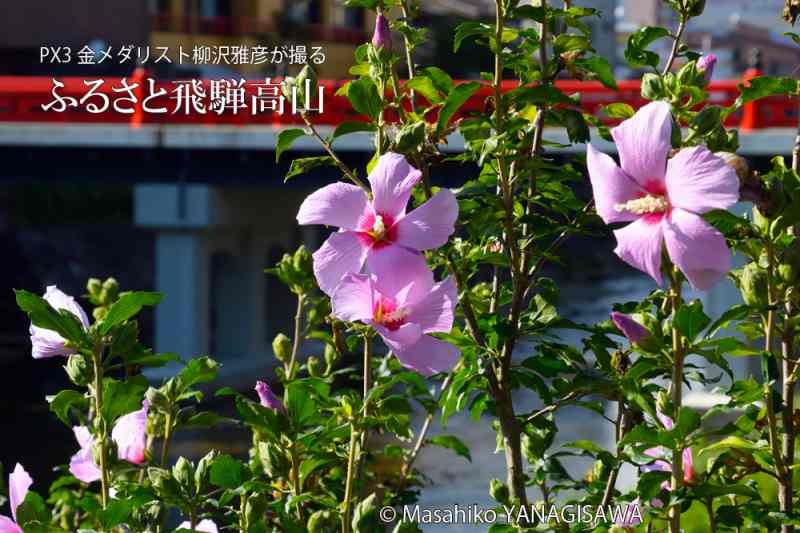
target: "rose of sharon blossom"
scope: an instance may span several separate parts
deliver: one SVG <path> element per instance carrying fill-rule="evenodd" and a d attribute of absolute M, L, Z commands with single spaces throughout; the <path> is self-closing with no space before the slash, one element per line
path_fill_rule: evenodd
<path fill-rule="evenodd" d="M 380 276 L 390 267 L 421 258 L 420 251 L 434 249 L 444 244 L 453 232 L 458 213 L 458 204 L 452 192 L 444 188 L 431 199 L 407 214 L 406 207 L 413 188 L 421 176 L 421 172 L 408 164 L 401 154 L 389 153 L 382 156 L 369 176 L 372 192 L 372 199 L 360 187 L 340 182 L 329 185 L 311 194 L 301 205 L 297 218 L 300 225 L 321 224 L 339 227 L 340 231 L 332 235 L 314 255 L 314 272 L 320 288 L 328 295 L 332 295 L 338 284 L 347 274 L 360 272 L 365 262 L 373 274 Z"/>
<path fill-rule="evenodd" d="M 451 277 L 436 285 L 424 259 L 397 265 L 394 271 L 378 276 L 350 274 L 341 283 L 332 297 L 333 315 L 345 321 L 359 321 L 372 325 L 405 367 L 410 368 L 425 376 L 450 370 L 458 360 L 460 351 L 452 345 L 426 334 L 434 332 L 449 332 L 452 328 L 457 297 L 457 290 Z"/>
<path fill-rule="evenodd" d="M 183 529 L 193 531 L 208 533 L 218 533 L 218 529 L 216 525 L 212 520 L 208 519 L 204 519 L 195 525 L 193 530 L 189 521 L 185 521 L 178 526 L 177 530 Z"/>
<path fill-rule="evenodd" d="M 374 33 L 372 39 L 372 43 L 375 48 L 379 49 L 383 48 L 387 49 L 391 49 L 392 45 L 392 37 L 388 19 L 381 12 L 376 17 Z"/>
<path fill-rule="evenodd" d="M 620 155 L 621 167 L 616 165 L 611 157 L 599 152 L 590 144 L 587 148 L 587 161 L 597 212 L 606 223 L 632 222 L 621 229 L 614 231 L 617 242 L 615 253 L 627 263 L 649 274 L 657 283 L 661 284 L 662 250 L 665 244 L 671 261 L 683 272 L 693 287 L 706 291 L 731 268 L 731 253 L 722 234 L 705 222 L 700 215 L 714 209 L 725 209 L 735 204 L 739 197 L 739 182 L 734 170 L 721 159 L 702 146 L 683 149 L 670 159 L 672 122 L 669 104 L 653 101 L 612 131 Z"/>
<path fill-rule="evenodd" d="M 69 467 L 70 473 L 77 478 L 85 483 L 91 483 L 101 478 L 101 470 L 95 463 L 93 457 L 93 449 L 94 439 L 87 427 L 83 426 L 77 426 L 72 429 L 81 449 L 71 457 Z"/>
<path fill-rule="evenodd" d="M 621 506 L 618 514 L 614 521 L 615 525 L 625 528 L 631 528 L 641 524 L 642 520 L 640 499 L 638 497 L 623 507 Z"/>
<path fill-rule="evenodd" d="M 644 453 L 649 456 L 658 459 L 652 463 L 641 467 L 642 472 L 659 471 L 672 472 L 671 464 L 664 460 L 667 455 L 667 450 L 661 446 L 647 449 Z M 693 460 L 691 446 L 683 450 L 682 455 L 682 459 L 684 475 L 683 479 L 686 484 L 690 483 L 694 477 Z M 658 417 L 665 429 L 672 430 L 674 426 L 673 420 L 660 412 L 656 412 Z M 670 483 L 665 481 L 661 487 L 666 490 L 671 490 Z"/>
<path fill-rule="evenodd" d="M 651 332 L 628 315 L 617 312 L 611 312 L 611 318 L 613 323 L 624 335 L 632 344 L 638 343 L 652 335 Z"/>
<path fill-rule="evenodd" d="M 24 533 L 22 529 L 17 523 L 16 511 L 18 507 L 25 499 L 33 480 L 21 465 L 17 463 L 14 470 L 9 476 L 8 482 L 9 498 L 8 498 L 11 511 L 11 517 L 0 515 L 0 533 Z"/>
<path fill-rule="evenodd" d="M 715 64 L 717 63 L 717 59 L 716 55 L 712 54 L 706 54 L 701 57 L 697 62 L 697 71 L 703 75 L 706 83 L 708 83 L 712 80 Z"/>
<path fill-rule="evenodd" d="M 38 327 L 31 324 L 30 329 L 30 337 L 32 344 L 32 357 L 38 359 L 56 356 L 65 356 L 75 352 L 65 346 L 65 340 L 56 332 Z M 78 318 L 86 330 L 90 325 L 87 315 L 75 299 L 58 289 L 54 284 L 48 287 L 43 297 L 54 309 L 59 310 L 64 309 L 70 312 Z"/>
<path fill-rule="evenodd" d="M 260 404 L 263 406 L 276 411 L 284 413 L 286 412 L 285 407 L 280 399 L 275 395 L 267 384 L 261 381 L 257 381 L 255 388 L 260 400 Z"/>
<path fill-rule="evenodd" d="M 145 458 L 147 421 L 149 404 L 145 399 L 142 404 L 142 409 L 133 412 L 123 416 L 118 419 L 111 433 L 111 437 L 117 446 L 119 459 L 127 461 L 134 464 L 140 464 L 144 462 Z"/>

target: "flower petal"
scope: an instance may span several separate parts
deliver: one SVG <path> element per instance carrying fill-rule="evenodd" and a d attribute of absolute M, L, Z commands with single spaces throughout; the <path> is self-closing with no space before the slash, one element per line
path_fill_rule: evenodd
<path fill-rule="evenodd" d="M 374 313 L 373 285 L 369 276 L 356 274 L 349 274 L 338 285 L 332 297 L 332 314 L 341 320 L 352 322 L 372 320 Z"/>
<path fill-rule="evenodd" d="M 675 208 L 664 224 L 664 237 L 669 255 L 674 264 L 681 270 L 695 289 L 706 290 L 710 288 L 725 275 L 731 268 L 731 253 L 727 246 L 723 235 L 697 215 L 684 210 Z"/>
<path fill-rule="evenodd" d="M 451 344 L 427 335 L 423 335 L 418 342 L 403 350 L 396 350 L 395 354 L 403 366 L 414 370 L 424 376 L 429 376 L 434 374 L 451 370 L 459 360 L 460 352 L 456 347 Z"/>
<path fill-rule="evenodd" d="M 423 335 L 419 324 L 405 323 L 396 329 L 392 330 L 380 325 L 374 325 L 375 330 L 379 333 L 388 347 L 396 353 L 407 349 L 418 342 Z"/>
<path fill-rule="evenodd" d="M 684 476 L 684 482 L 689 483 L 693 480 L 694 476 L 692 449 L 690 448 L 685 448 L 682 453 Z"/>
<path fill-rule="evenodd" d="M 73 431 L 81 449 L 70 458 L 69 471 L 78 479 L 86 483 L 90 483 L 101 479 L 101 471 L 94 462 L 92 449 L 94 440 L 88 429 L 84 426 L 73 427 Z"/>
<path fill-rule="evenodd" d="M 14 520 L 16 521 L 16 508 L 24 501 L 29 489 L 33 482 L 31 477 L 19 463 L 17 463 L 14 470 L 9 476 L 9 503 Z"/>
<path fill-rule="evenodd" d="M 650 103 L 638 110 L 634 116 L 624 121 L 618 126 L 612 130 L 612 135 L 617 145 L 622 169 L 629 176 L 641 185 L 646 188 L 651 184 L 663 184 L 665 174 L 667 157 L 671 149 L 672 120 L 670 107 L 667 103 L 659 101 Z"/>
<path fill-rule="evenodd" d="M 188 520 L 182 523 L 177 527 L 178 530 L 182 529 L 206 533 L 218 533 L 218 529 L 216 525 L 212 520 L 208 519 L 204 519 L 195 525 L 194 529 L 191 528 L 191 524 Z"/>
<path fill-rule="evenodd" d="M 614 324 L 631 343 L 637 343 L 651 336 L 651 332 L 643 326 L 634 320 L 631 316 L 621 313 L 615 311 L 611 313 L 611 319 Z"/>
<path fill-rule="evenodd" d="M 663 222 L 652 220 L 648 217 L 642 217 L 630 224 L 614 232 L 617 242 L 615 253 L 624 261 L 630 265 L 648 274 L 660 285 L 662 280 L 661 275 L 661 260 L 663 237 Z"/>
<path fill-rule="evenodd" d="M 329 295 L 333 294 L 336 287 L 347 274 L 360 272 L 365 260 L 368 250 L 354 231 L 341 231 L 331 235 L 313 255 L 313 266 L 316 279 L 321 290 Z"/>
<path fill-rule="evenodd" d="M 260 403 L 263 406 L 282 413 L 286 413 L 285 407 L 280 399 L 276 396 L 268 385 L 262 381 L 258 380 L 256 383 L 255 389 L 259 397 Z"/>
<path fill-rule="evenodd" d="M 457 219 L 459 210 L 457 201 L 454 194 L 448 189 L 442 189 L 429 200 L 412 211 L 396 223 L 397 231 L 397 243 L 416 250 L 428 250 L 437 248 L 445 244 L 454 231 L 454 224 Z"/>
<path fill-rule="evenodd" d="M 47 287 L 46 291 L 43 297 L 53 308 L 57 310 L 64 309 L 75 315 L 87 330 L 90 326 L 88 318 L 85 312 L 79 304 L 75 301 L 74 297 L 68 295 L 59 289 L 54 285 Z"/>
<path fill-rule="evenodd" d="M 425 256 L 418 252 L 399 245 L 392 245 L 379 248 L 372 248 L 367 257 L 367 263 L 370 273 L 373 274 L 375 287 L 379 293 L 393 300 L 399 307 L 419 301 L 429 294 L 433 286 L 433 274 L 428 267 Z"/>
<path fill-rule="evenodd" d="M 715 209 L 726 209 L 736 204 L 739 200 L 740 183 L 734 168 L 703 146 L 697 146 L 679 151 L 667 164 L 666 185 L 671 205 L 699 214 Z"/>
<path fill-rule="evenodd" d="M 429 294 L 423 299 L 412 306 L 411 311 L 407 318 L 408 322 L 413 322 L 420 325 L 424 333 L 439 332 L 451 332 L 454 318 L 454 309 L 457 302 L 458 294 L 453 277 L 448 277 L 447 279 L 433 286 Z"/>
<path fill-rule="evenodd" d="M 625 204 L 641 195 L 643 189 L 620 168 L 610 156 L 596 150 L 592 145 L 587 144 L 587 166 L 592 187 L 595 206 L 598 214 L 606 224 L 635 220 L 638 215 L 625 211 L 619 212 L 613 206 L 620 204 Z"/>
<path fill-rule="evenodd" d="M 319 189 L 307 197 L 302 204 L 297 215 L 297 220 L 300 225 L 319 224 L 333 226 L 351 230 L 357 229 L 359 221 L 368 208 L 369 202 L 367 195 L 360 187 L 342 182 L 338 182 Z"/>
<path fill-rule="evenodd" d="M 0 515 L 0 533 L 24 533 L 22 529 L 10 518 L 5 516 Z"/>
<path fill-rule="evenodd" d="M 145 461 L 146 435 L 148 411 L 148 403 L 145 399 L 142 405 L 142 409 L 127 414 L 119 418 L 113 427 L 111 437 L 116 444 L 118 449 L 118 458 L 129 462 L 133 464 L 141 464 Z"/>
<path fill-rule="evenodd" d="M 409 164 L 401 154 L 393 153 L 387 153 L 380 158 L 368 178 L 370 183 L 373 195 L 373 207 L 376 213 L 389 216 L 395 219 L 404 213 L 413 188 L 421 177 L 421 172 Z"/>

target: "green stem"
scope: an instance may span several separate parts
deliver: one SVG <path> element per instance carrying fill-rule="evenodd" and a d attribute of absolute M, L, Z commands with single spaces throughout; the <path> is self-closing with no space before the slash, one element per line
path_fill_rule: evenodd
<path fill-rule="evenodd" d="M 294 377 L 296 369 L 296 362 L 302 340 L 302 325 L 303 311 L 305 300 L 305 295 L 301 293 L 297 298 L 297 302 L 296 313 L 294 319 L 294 337 L 291 355 L 286 372 L 288 381 L 292 380 Z"/>
<path fill-rule="evenodd" d="M 342 517 L 342 525 L 341 529 L 342 533 L 349 533 L 351 520 L 351 503 L 353 492 L 354 475 L 356 468 L 356 449 L 358 442 L 358 431 L 355 424 L 351 423 L 351 432 L 349 445 L 349 449 L 347 473 L 344 500 L 344 507 Z"/>
<path fill-rule="evenodd" d="M 672 304 L 672 346 L 673 356 L 672 393 L 673 419 L 677 424 L 682 403 L 682 391 L 684 364 L 684 358 L 682 338 L 675 325 L 677 316 L 681 303 L 681 285 L 680 274 L 674 266 L 672 270 L 671 296 Z M 672 451 L 672 462 L 671 485 L 672 493 L 676 494 L 683 484 L 683 452 L 682 445 L 678 445 Z M 680 505 L 672 505 L 669 511 L 670 521 L 669 533 L 680 533 L 681 527 Z"/>
<path fill-rule="evenodd" d="M 93 353 L 94 377 L 94 389 L 95 409 L 96 425 L 100 432 L 99 436 L 100 452 L 101 488 L 101 501 L 103 509 L 107 508 L 109 489 L 109 480 L 107 460 L 107 445 L 108 433 L 106 424 L 102 416 L 103 394 L 103 378 L 102 355 L 102 347 L 98 346 Z"/>
<path fill-rule="evenodd" d="M 169 454 L 169 450 L 173 427 L 173 421 L 172 406 L 169 406 L 169 410 L 165 416 L 164 437 L 162 445 L 160 464 L 162 468 L 166 466 Z"/>

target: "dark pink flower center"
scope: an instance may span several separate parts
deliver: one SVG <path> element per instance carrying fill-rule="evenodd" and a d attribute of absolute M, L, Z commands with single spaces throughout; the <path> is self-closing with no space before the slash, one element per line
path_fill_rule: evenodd
<path fill-rule="evenodd" d="M 383 296 L 379 296 L 378 300 L 374 306 L 373 311 L 373 319 L 376 323 L 381 325 L 392 331 L 399 329 L 402 325 L 406 323 L 407 313 L 405 309 L 398 307 L 396 303 L 392 300 Z"/>
<path fill-rule="evenodd" d="M 636 198 L 625 203 L 615 205 L 614 209 L 619 212 L 628 212 L 639 216 L 645 223 L 652 224 L 659 223 L 665 216 L 669 216 L 672 208 L 664 184 L 657 180 L 650 180 L 643 187 L 644 190 L 638 194 Z"/>
<path fill-rule="evenodd" d="M 362 242 L 367 246 L 375 248 L 379 248 L 391 244 L 397 240 L 397 230 L 394 217 L 381 213 L 374 213 L 370 212 L 363 216 L 358 226 L 358 235 Z"/>

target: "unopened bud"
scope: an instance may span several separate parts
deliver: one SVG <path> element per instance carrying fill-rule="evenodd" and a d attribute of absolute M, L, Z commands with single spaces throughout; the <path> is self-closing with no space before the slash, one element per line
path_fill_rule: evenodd
<path fill-rule="evenodd" d="M 734 169 L 741 182 L 745 182 L 750 175 L 750 168 L 746 159 L 734 153 L 728 152 L 716 152 L 715 155 L 721 158 L 726 164 Z"/>
<path fill-rule="evenodd" d="M 490 481 L 490 487 L 489 492 L 491 497 L 496 501 L 502 504 L 505 504 L 509 502 L 509 490 L 507 486 L 500 480 L 495 478 Z"/>
<path fill-rule="evenodd" d="M 757 306 L 763 306 L 767 305 L 767 277 L 765 271 L 755 263 L 751 263 L 742 268 L 738 277 L 739 287 L 744 300 L 748 305 Z"/>
<path fill-rule="evenodd" d="M 309 533 L 321 533 L 325 531 L 329 531 L 335 524 L 335 520 L 332 514 L 329 510 L 319 510 L 312 514 L 308 520 L 307 525 L 307 529 Z"/>
<path fill-rule="evenodd" d="M 83 354 L 76 353 L 69 356 L 65 369 L 72 383 L 79 386 L 85 386 L 93 380 L 93 368 L 87 359 Z"/>
<path fill-rule="evenodd" d="M 372 42 L 373 46 L 377 49 L 382 49 L 391 50 L 392 46 L 392 37 L 388 19 L 380 12 L 376 17 L 374 35 L 373 33 Z"/>
<path fill-rule="evenodd" d="M 183 457 L 180 457 L 172 468 L 172 474 L 174 479 L 183 487 L 190 487 L 194 480 L 194 468 L 190 461 Z"/>
<path fill-rule="evenodd" d="M 636 344 L 651 336 L 651 332 L 628 315 L 617 312 L 611 312 L 611 319 L 614 324 L 632 344 Z"/>
<path fill-rule="evenodd" d="M 326 344 L 324 352 L 324 359 L 327 366 L 327 372 L 330 372 L 339 358 L 339 355 L 336 349 L 330 344 Z"/>
<path fill-rule="evenodd" d="M 102 283 L 99 279 L 95 278 L 90 278 L 87 282 L 87 290 L 90 296 L 99 296 L 102 287 Z"/>
<path fill-rule="evenodd" d="M 307 361 L 307 368 L 310 376 L 315 377 L 320 377 L 323 375 L 321 363 L 319 359 L 314 356 L 310 356 Z"/>
<path fill-rule="evenodd" d="M 282 333 L 279 333 L 274 339 L 272 343 L 273 353 L 278 360 L 285 363 L 289 361 L 291 357 L 292 343 L 288 337 Z"/>
<path fill-rule="evenodd" d="M 100 298 L 103 304 L 108 305 L 112 303 L 117 300 L 119 293 L 119 284 L 116 279 L 112 278 L 108 278 L 103 282 L 101 291 Z"/>
<path fill-rule="evenodd" d="M 697 62 L 697 69 L 698 73 L 702 74 L 706 83 L 709 83 L 712 79 L 715 65 L 717 61 L 717 57 L 713 54 L 706 54 L 701 57 Z"/>

